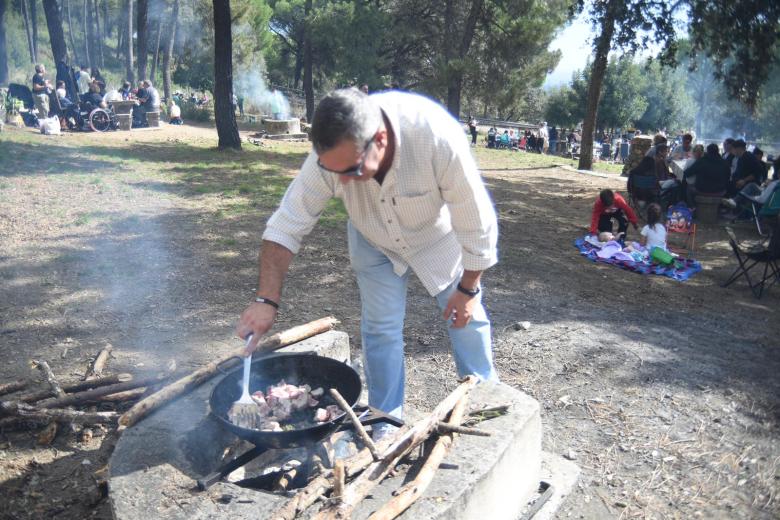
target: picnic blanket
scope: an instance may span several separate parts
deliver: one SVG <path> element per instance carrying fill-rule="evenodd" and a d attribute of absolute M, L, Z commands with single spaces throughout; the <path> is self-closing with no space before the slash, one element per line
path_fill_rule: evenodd
<path fill-rule="evenodd" d="M 693 259 L 679 258 L 670 266 L 653 263 L 649 260 L 639 261 L 615 258 L 600 258 L 597 254 L 600 248 L 589 243 L 583 237 L 575 240 L 574 244 L 583 256 L 592 261 L 609 264 L 623 269 L 642 274 L 652 274 L 666 276 L 679 281 L 685 281 L 694 274 L 702 270 L 701 263 Z"/>

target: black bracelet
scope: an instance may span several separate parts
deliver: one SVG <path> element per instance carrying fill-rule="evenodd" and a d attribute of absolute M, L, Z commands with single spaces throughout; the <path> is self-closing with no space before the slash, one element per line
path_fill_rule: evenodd
<path fill-rule="evenodd" d="M 261 297 L 256 297 L 254 301 L 257 303 L 262 303 L 267 304 L 273 307 L 278 310 L 280 305 L 276 302 L 267 298 Z"/>
<path fill-rule="evenodd" d="M 473 290 L 467 289 L 462 286 L 460 282 L 457 285 L 457 290 L 471 297 L 474 297 L 478 295 L 480 291 L 480 287 L 478 286 L 474 289 Z"/>

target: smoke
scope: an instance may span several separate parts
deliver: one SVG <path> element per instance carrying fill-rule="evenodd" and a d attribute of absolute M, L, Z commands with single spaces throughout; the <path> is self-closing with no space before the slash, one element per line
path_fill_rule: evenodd
<path fill-rule="evenodd" d="M 243 97 L 245 107 L 249 106 L 263 114 L 270 115 L 275 119 L 290 119 L 290 103 L 283 93 L 275 89 L 271 90 L 267 87 L 264 79 L 260 72 L 256 70 L 241 70 L 236 73 L 233 86 L 236 96 Z"/>

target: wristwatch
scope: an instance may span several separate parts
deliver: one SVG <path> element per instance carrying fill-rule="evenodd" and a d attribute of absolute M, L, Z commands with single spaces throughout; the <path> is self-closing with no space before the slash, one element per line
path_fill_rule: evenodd
<path fill-rule="evenodd" d="M 480 287 L 478 285 L 476 288 L 472 289 L 468 289 L 463 287 L 460 282 L 457 285 L 457 290 L 471 297 L 474 297 L 478 295 L 480 291 Z"/>

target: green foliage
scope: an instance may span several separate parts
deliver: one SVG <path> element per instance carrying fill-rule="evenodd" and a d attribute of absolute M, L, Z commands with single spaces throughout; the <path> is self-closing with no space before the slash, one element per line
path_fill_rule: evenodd
<path fill-rule="evenodd" d="M 646 81 L 640 68 L 634 61 L 632 55 L 626 54 L 619 58 L 610 60 L 607 67 L 602 88 L 602 95 L 596 121 L 596 127 L 601 129 L 625 127 L 630 126 L 643 115 L 648 105 L 647 100 L 642 94 Z"/>

